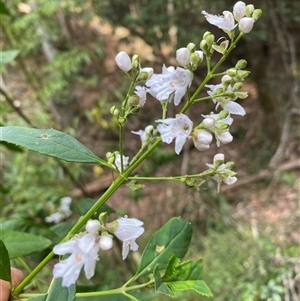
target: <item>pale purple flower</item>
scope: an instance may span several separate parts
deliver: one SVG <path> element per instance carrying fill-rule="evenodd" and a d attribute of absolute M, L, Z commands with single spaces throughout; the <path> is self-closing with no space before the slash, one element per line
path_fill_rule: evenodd
<path fill-rule="evenodd" d="M 128 256 L 129 250 L 136 251 L 138 250 L 138 246 L 136 242 L 135 241 L 138 237 L 144 233 L 143 222 L 137 219 L 133 218 L 121 217 L 116 220 L 118 224 L 118 225 L 114 233 L 119 240 L 123 241 L 122 256 L 123 260 Z"/>
<path fill-rule="evenodd" d="M 145 105 L 146 99 L 147 90 L 146 87 L 140 86 L 136 86 L 135 89 L 134 93 L 139 96 L 139 102 L 138 107 L 143 107 Z"/>
<path fill-rule="evenodd" d="M 242 106 L 235 102 L 233 101 L 237 99 L 237 97 L 231 98 L 227 96 L 220 96 L 222 97 L 213 98 L 212 100 L 216 105 L 216 109 L 220 106 L 224 109 L 229 111 L 232 114 L 240 115 L 244 116 L 246 112 L 245 111 Z M 217 85 L 206 85 L 204 86 L 208 88 L 211 89 L 207 91 L 208 95 L 213 96 L 219 88 L 223 88 L 223 84 L 219 84 Z M 227 88 L 226 92 L 231 92 L 232 88 L 230 84 Z"/>
<path fill-rule="evenodd" d="M 163 124 L 158 125 L 157 129 L 161 135 L 162 141 L 168 144 L 170 144 L 175 138 L 175 151 L 178 155 L 180 153 L 186 140 L 189 136 L 192 130 L 193 123 L 192 122 L 186 115 L 182 114 L 178 114 L 175 118 L 171 118 L 163 119 L 156 120 L 156 122 L 160 122 Z"/>
<path fill-rule="evenodd" d="M 54 266 L 53 274 L 55 278 L 62 277 L 62 286 L 68 287 L 76 282 L 79 276 L 79 274 L 83 266 L 86 278 L 89 279 L 94 275 L 96 263 L 98 260 L 98 254 L 100 247 L 97 236 L 91 233 L 87 233 L 81 236 L 76 236 L 72 239 L 68 241 L 58 245 L 54 247 L 53 252 L 59 255 L 72 254 L 66 259 L 61 261 Z"/>
<path fill-rule="evenodd" d="M 159 101 L 167 100 L 171 101 L 173 99 L 169 96 L 174 95 L 174 104 L 177 105 L 181 102 L 180 101 L 185 94 L 187 89 L 191 85 L 192 79 L 192 73 L 188 70 L 184 69 L 180 67 L 175 68 L 171 66 L 167 68 L 163 64 L 162 74 L 155 74 L 146 82 L 146 86 L 149 87 L 148 92 Z"/>
<path fill-rule="evenodd" d="M 210 14 L 203 10 L 201 13 L 205 16 L 206 20 L 211 24 L 216 26 L 221 29 L 227 33 L 231 32 L 236 26 L 233 14 L 232 13 L 228 11 L 224 11 L 222 16 L 219 16 Z"/>
<path fill-rule="evenodd" d="M 116 63 L 120 69 L 124 71 L 125 72 L 127 72 L 132 69 L 131 59 L 125 51 L 122 51 L 118 53 L 115 58 Z"/>

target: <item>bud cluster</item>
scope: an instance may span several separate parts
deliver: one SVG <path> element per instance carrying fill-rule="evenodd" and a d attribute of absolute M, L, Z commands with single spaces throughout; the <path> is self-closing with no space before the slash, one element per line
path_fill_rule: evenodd
<path fill-rule="evenodd" d="M 198 66 L 202 63 L 204 55 L 203 56 L 203 51 L 198 50 L 197 51 L 194 43 L 190 43 L 185 47 L 181 48 L 176 51 L 176 59 L 181 66 L 192 71 L 196 70 Z"/>

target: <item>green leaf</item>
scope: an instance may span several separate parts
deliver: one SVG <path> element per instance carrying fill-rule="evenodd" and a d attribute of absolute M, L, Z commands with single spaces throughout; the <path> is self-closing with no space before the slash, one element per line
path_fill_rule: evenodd
<path fill-rule="evenodd" d="M 176 293 L 172 291 L 173 290 L 164 283 L 163 282 L 160 273 L 157 268 L 157 265 L 153 273 L 155 282 L 155 290 L 169 296 L 174 297 L 176 296 Z"/>
<path fill-rule="evenodd" d="M 4 244 L 2 240 L 0 240 L 0 279 L 10 282 L 11 282 L 10 261 L 8 251 Z"/>
<path fill-rule="evenodd" d="M 161 229 L 160 229 L 151 237 L 142 255 L 141 261 L 136 274 L 136 278 L 147 275 L 153 272 L 156 265 L 158 265 L 157 269 L 160 270 L 165 269 L 171 256 L 173 255 L 179 258 L 183 258 L 187 251 L 189 247 L 192 234 L 192 228 L 190 224 L 179 217 L 170 219 Z"/>
<path fill-rule="evenodd" d="M 179 259 L 173 256 L 170 260 L 165 272 L 164 276 L 161 278 L 161 282 L 169 288 L 169 292 L 161 283 L 157 290 L 165 294 L 173 296 L 170 292 L 174 293 L 176 297 L 178 291 L 191 290 L 191 289 L 197 292 L 198 294 L 203 295 L 208 297 L 212 297 L 212 293 L 206 284 L 203 280 L 203 268 L 202 257 L 195 262 L 190 260 L 182 263 L 181 264 Z"/>
<path fill-rule="evenodd" d="M 4 51 L 0 51 L 0 69 L 2 69 L 4 65 L 12 62 L 16 57 L 19 53 L 19 51 L 17 50 L 8 50 Z"/>
<path fill-rule="evenodd" d="M 23 152 L 24 150 L 22 148 L 10 143 L 4 142 L 6 141 L 2 141 L 1 140 L 0 145 L 4 145 L 7 148 L 12 151 L 19 152 Z"/>
<path fill-rule="evenodd" d="M 10 15 L 10 13 L 6 6 L 5 5 L 1 0 L 0 2 L 0 14 L 6 15 Z"/>
<path fill-rule="evenodd" d="M 75 224 L 76 222 L 76 220 L 72 220 L 64 222 L 54 225 L 50 227 L 51 231 L 52 231 L 59 237 L 59 241 L 63 239 L 65 237 Z"/>
<path fill-rule="evenodd" d="M 5 244 L 9 254 L 10 259 L 30 254 L 34 252 L 40 251 L 48 247 L 53 243 L 49 240 L 40 236 L 35 235 L 16 231 L 6 231 L 8 230 L 2 231 L 1 229 L 0 234 L 0 238 Z"/>
<path fill-rule="evenodd" d="M 66 301 L 71 301 L 75 300 L 76 286 L 75 284 L 72 285 L 68 287 L 63 287 L 62 284 L 62 278 L 55 278 L 53 282 L 47 297 L 45 301 L 59 301 L 57 300 Z"/>
<path fill-rule="evenodd" d="M 35 296 L 28 299 L 27 301 L 45 301 L 47 297 L 47 294 L 45 294 L 43 295 Z"/>
<path fill-rule="evenodd" d="M 0 128 L 0 141 L 4 141 L 18 145 L 43 154 L 67 161 L 73 162 L 102 164 L 108 166 L 108 163 L 107 163 L 98 157 L 90 150 L 76 139 L 62 132 L 52 129 L 38 129 L 14 126 L 5 126 Z"/>

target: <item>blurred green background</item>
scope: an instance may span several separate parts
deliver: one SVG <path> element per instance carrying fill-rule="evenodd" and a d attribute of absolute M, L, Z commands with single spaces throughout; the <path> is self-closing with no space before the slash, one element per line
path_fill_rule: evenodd
<path fill-rule="evenodd" d="M 211 162 L 215 152 L 224 152 L 226 160 L 235 161 L 239 179 L 236 185 L 223 187 L 218 195 L 215 184 L 211 181 L 199 192 L 177 184 L 148 183 L 143 190 L 131 191 L 127 186 L 120 189 L 108 203 L 120 215 L 128 214 L 145 222 L 146 233 L 141 240 L 141 250 L 152 233 L 171 217 L 179 215 L 191 222 L 195 230 L 190 254 L 194 259 L 203 255 L 205 264 L 205 279 L 214 294 L 213 300 L 220 301 L 232 300 L 251 301 L 270 300 L 299 301 L 300 290 L 299 175 L 300 162 L 299 129 L 300 103 L 299 99 L 300 5 L 296 0 L 252 1 L 255 7 L 263 9 L 263 14 L 250 34 L 245 36 L 222 68 L 229 68 L 242 58 L 247 60 L 251 73 L 244 86 L 250 96 L 241 102 L 247 113 L 246 117 L 236 119 L 232 128 L 234 140 L 231 144 L 200 153 L 191 146 L 186 147 L 182 155 L 174 155 L 172 149 L 162 145 L 142 167 L 140 173 L 146 176 L 200 172 Z M 8 14 L 1 14 L 1 51 L 18 50 L 18 55 L 11 64 L 2 65 L 6 58 L 2 53 L 0 101 L 1 124 L 53 128 L 63 131 L 75 137 L 104 159 L 106 151 L 115 151 L 118 146 L 118 124 L 108 111 L 112 106 L 121 104 L 130 80 L 116 68 L 114 58 L 118 51 L 124 50 L 130 54 L 140 54 L 142 67 L 151 66 L 160 73 L 162 64 L 175 65 L 175 50 L 192 42 L 198 46 L 205 31 L 212 31 L 217 38 L 225 35 L 222 31 L 207 23 L 201 13 L 202 9 L 218 15 L 225 10 L 232 11 L 235 1 L 138 0 L 134 1 L 116 0 L 43 0 L 22 1 L 16 0 L 2 0 L 1 11 Z M 63 196 L 71 196 L 73 215 L 65 221 L 70 224 L 78 217 L 79 207 L 84 198 L 97 199 L 110 183 L 112 174 L 102 168 L 62 162 L 17 148 L 10 149 L 1 144 L 1 169 L 0 190 L 1 222 L 14 221 L 17 229 L 24 220 L 27 226 L 24 231 L 39 232 L 40 227 L 49 227 L 44 218 L 54 212 Z M 97 270 L 97 276 L 88 282 L 82 279 L 80 285 L 97 285 L 100 289 L 116 287 L 124 282 L 133 273 L 136 260 L 134 256 L 123 264 L 118 247 L 101 257 Z M 129 132 L 143 128 L 157 119 L 160 106 L 156 100 L 148 99 L 145 110 L 129 119 L 125 143 L 125 154 L 132 157 L 139 148 L 141 142 Z M 200 122 L 200 114 L 207 114 L 214 109 L 212 102 L 195 107 L 189 114 Z M 206 71 L 204 63 L 195 73 L 194 88 L 200 83 Z M 38 286 L 46 286 L 42 280 L 52 276 L 50 267 L 31 289 L 36 290 Z M 34 267 L 44 254 L 35 254 L 28 259 L 28 268 Z M 181 296 L 178 300 L 203 300 L 192 293 Z M 14 261 L 15 266 L 23 267 L 19 261 Z M 170 113 L 175 114 L 179 108 L 174 108 Z"/>

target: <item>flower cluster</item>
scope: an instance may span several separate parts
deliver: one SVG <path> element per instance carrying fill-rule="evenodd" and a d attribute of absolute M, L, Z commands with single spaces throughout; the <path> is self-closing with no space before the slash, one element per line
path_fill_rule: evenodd
<path fill-rule="evenodd" d="M 213 164 L 206 164 L 208 167 L 214 170 L 215 174 L 212 178 L 217 182 L 217 190 L 219 193 L 221 183 L 223 182 L 228 185 L 230 185 L 234 184 L 237 180 L 235 176 L 236 174 L 237 173 L 231 170 L 234 164 L 233 162 L 227 162 L 225 165 L 224 160 L 224 154 L 220 153 L 215 155 L 213 160 Z"/>
<path fill-rule="evenodd" d="M 222 16 L 218 16 L 210 14 L 203 10 L 202 13 L 210 24 L 214 25 L 221 29 L 228 34 L 231 39 L 234 37 L 234 29 L 238 26 L 240 32 L 244 33 L 249 33 L 252 29 L 255 22 L 261 15 L 261 9 L 255 9 L 252 4 L 248 5 L 241 1 L 238 1 L 233 8 L 233 12 L 224 11 Z"/>
<path fill-rule="evenodd" d="M 50 215 L 45 218 L 45 222 L 50 223 L 54 222 L 53 223 L 57 224 L 61 222 L 71 215 L 72 213 L 70 206 L 72 201 L 71 197 L 65 197 L 60 200 L 60 206 L 58 209 L 58 211 L 54 212 Z M 52 203 L 49 207 L 53 207 Z"/>
<path fill-rule="evenodd" d="M 123 242 L 122 256 L 123 260 L 127 257 L 129 250 L 136 251 L 138 250 L 138 246 L 135 241 L 144 232 L 143 223 L 136 218 L 120 218 L 110 223 L 101 225 L 101 223 L 97 220 L 89 220 L 86 225 L 86 232 L 78 234 L 68 241 L 55 246 L 53 250 L 54 254 L 62 255 L 71 254 L 68 258 L 61 261 L 54 266 L 53 275 L 57 278 L 62 277 L 62 285 L 68 287 L 76 282 L 79 276 L 81 270 L 84 266 L 85 275 L 88 280 L 94 275 L 96 263 L 99 259 L 99 253 L 100 249 L 107 250 L 113 246 L 112 237 L 108 232 L 112 233 Z M 100 230 L 101 235 L 98 234 Z"/>

